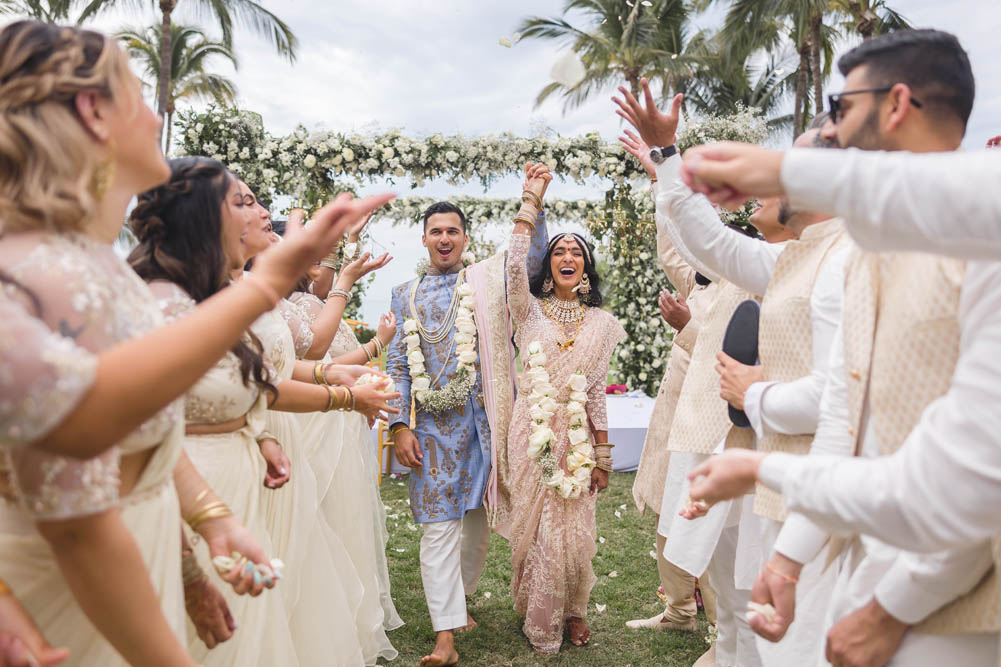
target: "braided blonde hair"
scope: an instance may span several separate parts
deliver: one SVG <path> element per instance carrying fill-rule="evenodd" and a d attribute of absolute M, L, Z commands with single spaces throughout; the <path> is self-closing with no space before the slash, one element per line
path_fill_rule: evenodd
<path fill-rule="evenodd" d="M 112 40 L 97 32 L 30 21 L 18 21 L 0 30 L 0 231 L 45 229 L 61 232 L 80 230 L 95 212 L 94 174 L 101 160 L 99 145 L 77 113 L 75 99 L 78 92 L 91 91 L 112 100 L 130 75 L 126 56 Z"/>

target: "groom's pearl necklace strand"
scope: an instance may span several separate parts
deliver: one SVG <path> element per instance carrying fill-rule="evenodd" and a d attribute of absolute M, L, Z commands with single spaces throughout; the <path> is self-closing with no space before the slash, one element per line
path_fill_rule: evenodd
<path fill-rule="evenodd" d="M 446 315 L 443 321 L 438 328 L 432 331 L 426 329 L 417 314 L 416 301 L 417 291 L 421 280 L 416 280 L 411 288 L 410 299 L 410 311 L 417 325 L 418 332 L 422 339 L 432 345 L 442 342 L 450 335 L 458 312 L 458 305 L 459 301 L 458 288 L 464 281 L 465 269 L 462 269 L 458 274 Z"/>

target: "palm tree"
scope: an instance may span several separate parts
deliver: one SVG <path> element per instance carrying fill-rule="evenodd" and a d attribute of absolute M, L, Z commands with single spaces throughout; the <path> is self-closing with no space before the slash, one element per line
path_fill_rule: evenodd
<path fill-rule="evenodd" d="M 51 23 L 69 20 L 69 13 L 74 0 L 0 0 L 0 14 L 15 14 L 25 16 L 40 21 Z"/>
<path fill-rule="evenodd" d="M 682 88 L 700 61 L 700 56 L 687 51 L 690 8 L 684 0 L 567 0 L 562 14 L 583 13 L 585 24 L 576 27 L 563 18 L 529 17 L 517 28 L 523 38 L 556 41 L 566 44 L 581 58 L 586 70 L 585 79 L 569 89 L 559 83 L 551 83 L 540 92 L 536 100 L 537 106 L 559 91 L 565 100 L 564 110 L 577 107 L 591 96 L 624 81 L 634 94 L 639 94 L 641 77 L 660 83 L 663 95 Z"/>
<path fill-rule="evenodd" d="M 211 41 L 201 30 L 175 23 L 171 25 L 170 77 L 166 92 L 166 130 L 165 153 L 169 152 L 172 128 L 172 121 L 177 101 L 183 99 L 211 99 L 222 105 L 234 102 L 236 97 L 236 86 L 234 82 L 222 75 L 205 71 L 209 61 L 216 56 L 226 59 L 237 69 L 239 65 L 231 47 L 220 41 Z M 118 32 L 116 36 L 121 40 L 136 63 L 142 67 L 147 86 L 155 89 L 158 99 L 162 97 L 160 88 L 162 77 L 160 64 L 161 24 L 155 24 L 142 30 L 128 29 Z"/>
<path fill-rule="evenodd" d="M 830 8 L 848 18 L 850 22 L 844 27 L 856 30 L 865 41 L 876 35 L 884 34 L 901 29 L 911 29 L 911 25 L 905 17 L 895 10 L 888 6 L 886 0 L 830 0 Z"/>
<path fill-rule="evenodd" d="M 823 82 L 830 73 L 838 31 L 823 22 L 830 11 L 829 0 L 732 0 L 722 32 L 731 58 L 738 62 L 761 50 L 772 52 L 786 40 L 793 44 L 799 59 L 796 74 L 793 116 L 793 138 L 802 133 L 808 116 L 811 95 L 818 113 L 822 108 Z M 703 4 L 711 4 L 713 0 L 709 0 Z"/>
<path fill-rule="evenodd" d="M 184 6 L 189 7 L 200 17 L 213 17 L 222 31 L 222 43 L 228 48 L 232 48 L 234 26 L 238 23 L 267 39 L 276 50 L 291 62 L 295 60 L 298 41 L 290 27 L 261 4 L 252 0 L 187 0 Z M 182 0 L 148 0 L 161 11 L 161 40 L 159 54 L 160 58 L 157 111 L 162 117 L 167 114 L 169 82 L 171 78 L 172 34 L 171 26 L 173 13 Z M 81 15 L 80 21 L 86 20 L 107 9 L 119 4 L 144 4 L 145 0 L 89 0 Z"/>

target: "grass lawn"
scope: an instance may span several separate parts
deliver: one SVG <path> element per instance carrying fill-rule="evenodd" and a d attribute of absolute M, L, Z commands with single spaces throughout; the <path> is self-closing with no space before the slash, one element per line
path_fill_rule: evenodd
<path fill-rule="evenodd" d="M 701 613 L 698 633 L 633 631 L 624 626 L 631 618 L 650 617 L 663 609 L 656 595 L 658 580 L 653 551 L 655 528 L 654 515 L 640 516 L 633 503 L 631 493 L 634 473 L 613 473 L 610 487 L 599 497 L 597 521 L 601 538 L 593 565 L 598 581 L 592 593 L 587 621 L 593 633 L 589 646 L 578 648 L 566 641 L 560 655 L 544 657 L 535 656 L 521 631 L 521 619 L 513 612 L 510 591 L 510 552 L 507 541 L 493 534 L 486 565 L 475 598 L 470 601 L 470 611 L 480 625 L 475 631 L 456 637 L 461 666 L 552 665 L 595 666 L 600 665 L 690 667 L 707 648 L 705 619 Z M 428 616 L 419 570 L 419 542 L 422 531 L 413 524 L 409 509 L 407 480 L 384 478 L 381 495 L 387 508 L 389 534 L 388 555 L 393 597 L 398 611 L 407 624 L 389 635 L 400 656 L 392 665 L 415 665 L 433 646 L 434 636 Z M 597 612 L 596 604 L 606 605 L 604 612 Z"/>

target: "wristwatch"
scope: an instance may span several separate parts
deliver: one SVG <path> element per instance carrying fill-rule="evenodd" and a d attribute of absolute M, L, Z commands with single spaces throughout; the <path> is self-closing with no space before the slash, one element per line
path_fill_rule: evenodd
<path fill-rule="evenodd" d="M 668 158 L 678 153 L 676 145 L 672 145 L 665 147 L 653 147 L 650 152 L 650 157 L 654 164 L 659 165 L 663 163 Z"/>

